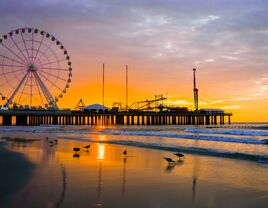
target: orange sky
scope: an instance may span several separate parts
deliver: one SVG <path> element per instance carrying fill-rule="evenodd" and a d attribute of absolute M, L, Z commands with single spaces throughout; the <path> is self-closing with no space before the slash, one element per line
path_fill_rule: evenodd
<path fill-rule="evenodd" d="M 94 0 L 77 2 L 69 1 L 38 1 L 27 4 L 17 0 L 9 1 L 0 2 L 0 22 L 2 26 L 0 31 L 3 35 L 14 29 L 27 26 L 41 28 L 56 36 L 67 49 L 71 58 L 73 70 L 72 82 L 66 94 L 58 103 L 61 108 L 73 108 L 80 98 L 87 104 L 102 103 L 102 63 L 106 63 L 105 74 L 105 105 L 111 107 L 113 102 L 125 102 L 125 65 L 129 64 L 129 104 L 154 97 L 154 95 L 162 94 L 168 97 L 167 104 L 175 104 L 193 109 L 193 97 L 192 68 L 197 68 L 197 84 L 199 91 L 199 98 L 200 108 L 221 108 L 234 114 L 233 121 L 267 121 L 268 114 L 265 108 L 268 103 L 268 79 L 267 66 L 268 42 L 267 3 L 262 1 L 250 1 L 246 4 L 242 1 L 226 1 L 222 0 L 212 3 L 206 0 L 201 4 L 197 1 L 159 1 L 155 2 L 150 0 L 143 1 L 139 0 L 128 2 L 118 0 L 116 4 L 109 1 L 103 2 Z"/>

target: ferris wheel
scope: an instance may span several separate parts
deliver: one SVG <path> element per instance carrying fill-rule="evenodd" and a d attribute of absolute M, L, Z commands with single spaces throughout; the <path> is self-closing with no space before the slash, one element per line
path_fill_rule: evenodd
<path fill-rule="evenodd" d="M 67 51 L 61 42 L 56 37 L 49 33 L 36 28 L 20 28 L 3 35 L 0 39 L 0 94 L 3 106 L 8 108 L 11 104 L 16 105 L 22 105 L 32 107 L 38 106 L 47 107 L 57 107 L 57 102 L 59 98 L 61 98 L 68 88 L 71 81 L 72 73 L 71 61 Z"/>

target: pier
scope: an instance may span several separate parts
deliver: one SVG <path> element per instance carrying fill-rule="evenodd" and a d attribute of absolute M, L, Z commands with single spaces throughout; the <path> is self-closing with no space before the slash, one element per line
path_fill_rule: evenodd
<path fill-rule="evenodd" d="M 0 125 L 5 126 L 15 125 L 22 126 L 54 125 L 218 125 L 231 124 L 231 113 L 217 113 L 195 112 L 180 113 L 172 112 L 143 112 L 145 111 L 137 112 L 105 112 L 93 113 L 80 111 L 50 110 L 0 110 Z"/>
<path fill-rule="evenodd" d="M 56 37 L 45 31 L 35 28 L 19 28 L 3 35 L 0 41 L 2 45 L 0 53 L 2 57 L 2 76 L 0 95 L 1 102 L 0 107 L 0 125 L 5 126 L 15 125 L 24 126 L 53 125 L 217 125 L 230 124 L 232 113 L 227 113 L 220 109 L 210 109 L 200 108 L 198 101 L 199 97 L 197 84 L 196 69 L 193 69 L 193 81 L 194 109 L 190 110 L 184 106 L 169 106 L 163 102 L 167 99 L 162 95 L 157 95 L 152 99 L 135 102 L 129 105 L 128 82 L 128 64 L 125 71 L 126 81 L 126 100 L 124 104 L 121 102 L 116 102 L 118 105 L 111 108 L 105 107 L 105 83 L 105 63 L 102 64 L 102 104 L 101 109 L 89 109 L 83 103 L 81 98 L 74 110 L 59 110 L 58 102 L 69 89 L 73 74 L 72 63 L 68 52 L 61 42 Z M 24 47 L 20 43 L 25 42 L 24 35 L 31 35 L 31 39 L 32 43 L 41 40 L 39 47 L 35 49 L 33 43 L 31 51 L 38 51 L 30 56 L 26 48 L 27 55 L 24 51 Z M 54 53 L 53 60 L 47 58 L 50 54 L 48 49 Z M 11 50 L 2 43 L 9 45 L 17 45 Z M 45 51 L 40 50 L 42 43 L 46 49 Z M 17 67 L 17 70 L 10 70 L 11 67 Z M 22 64 L 18 66 L 15 66 L 13 62 Z M 64 79 L 62 74 L 59 76 L 60 71 L 65 74 Z M 49 78 L 56 78 L 53 82 Z M 82 101 L 83 106 L 79 105 Z M 9 83 L 12 79 L 12 84 Z"/>

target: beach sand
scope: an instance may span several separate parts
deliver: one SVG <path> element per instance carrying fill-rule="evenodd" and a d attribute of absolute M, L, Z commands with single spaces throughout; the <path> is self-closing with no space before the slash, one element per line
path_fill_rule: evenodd
<path fill-rule="evenodd" d="M 83 147 L 87 142 L 60 139 L 58 143 L 51 146 L 45 139 L 28 143 L 15 141 L 5 141 L 7 149 L 16 153 L 8 153 L 16 155 L 8 164 L 21 164 L 24 168 L 6 169 L 3 176 L 3 162 L 9 157 L 5 154 L 0 158 L 5 158 L 1 163 L 1 177 L 11 187 L 12 191 L 6 191 L 1 188 L 1 195 L 10 200 L 8 207 L 104 207 L 171 207 L 267 207 L 268 197 L 268 165 L 249 161 L 187 154 L 183 160 L 177 161 L 175 166 L 169 166 L 161 156 L 176 158 L 172 152 L 103 143 L 90 143 L 90 150 L 81 149 L 78 157 L 73 157 L 73 147 Z M 122 155 L 127 148 L 128 156 Z M 27 158 L 28 162 L 23 159 L 22 155 Z"/>
<path fill-rule="evenodd" d="M 0 185 L 0 207 L 8 207 L 11 200 L 11 196 L 24 186 L 25 186 L 31 177 L 34 169 L 34 164 L 28 161 L 26 157 L 22 154 L 14 152 L 7 150 L 3 142 L 0 142 L 0 176 L 1 180 Z"/>

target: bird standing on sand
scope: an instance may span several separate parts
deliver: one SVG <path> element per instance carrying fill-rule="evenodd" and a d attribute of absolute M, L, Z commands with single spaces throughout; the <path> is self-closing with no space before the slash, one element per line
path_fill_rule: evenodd
<path fill-rule="evenodd" d="M 85 148 L 88 152 L 89 147 L 90 149 L 90 144 L 87 145 L 82 148 Z"/>
<path fill-rule="evenodd" d="M 123 155 L 127 156 L 125 155 L 127 155 L 127 151 L 125 150 L 124 149 Z"/>
<path fill-rule="evenodd" d="M 176 162 L 172 159 L 167 157 L 163 157 L 163 159 L 165 159 L 168 163 L 170 165 L 174 165 L 175 163 Z"/>
<path fill-rule="evenodd" d="M 53 144 L 53 141 L 49 141 L 49 145 L 52 146 L 53 146 L 54 142 Z"/>
<path fill-rule="evenodd" d="M 76 147 L 74 147 L 73 150 L 74 151 L 77 153 L 79 150 L 80 152 L 80 148 Z"/>
<path fill-rule="evenodd" d="M 185 154 L 179 153 L 174 153 L 174 156 L 175 154 L 178 158 L 179 156 L 179 160 L 180 159 L 185 156 L 183 155 Z"/>

